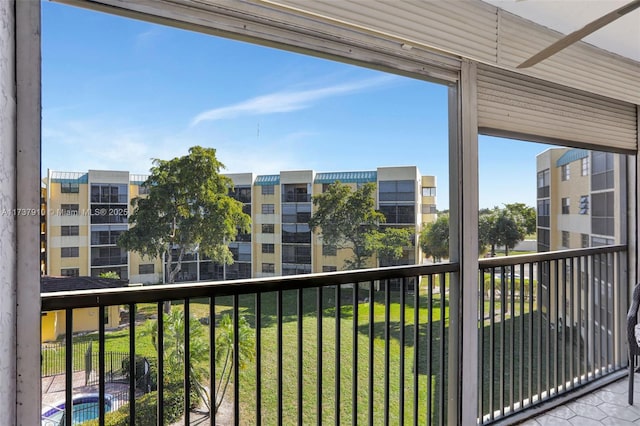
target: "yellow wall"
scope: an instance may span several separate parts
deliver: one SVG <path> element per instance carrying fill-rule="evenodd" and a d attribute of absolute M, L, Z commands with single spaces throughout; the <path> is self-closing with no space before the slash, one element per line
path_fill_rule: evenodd
<path fill-rule="evenodd" d="M 43 342 L 55 340 L 66 333 L 66 314 L 64 310 L 49 312 L 42 316 L 41 325 L 41 338 Z M 98 308 L 81 308 L 73 310 L 73 333 L 98 331 L 99 325 L 99 312 Z M 104 325 L 107 329 L 119 327 L 120 318 L 120 306 L 107 306 L 108 322 Z"/>

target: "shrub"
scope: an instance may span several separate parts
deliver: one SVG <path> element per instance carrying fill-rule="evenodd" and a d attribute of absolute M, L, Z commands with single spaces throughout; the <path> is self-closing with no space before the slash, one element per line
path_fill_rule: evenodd
<path fill-rule="evenodd" d="M 132 425 L 139 426 L 153 426 L 157 425 L 157 391 L 153 391 L 136 400 L 136 406 L 135 421 Z M 184 413 L 183 405 L 182 388 L 176 385 L 172 385 L 165 389 L 164 398 L 164 420 L 165 424 L 170 424 L 179 420 Z M 129 414 L 129 405 L 125 404 L 115 411 L 107 413 L 105 417 L 105 426 L 131 426 Z M 99 419 L 95 419 L 82 424 L 86 426 L 99 426 Z"/>

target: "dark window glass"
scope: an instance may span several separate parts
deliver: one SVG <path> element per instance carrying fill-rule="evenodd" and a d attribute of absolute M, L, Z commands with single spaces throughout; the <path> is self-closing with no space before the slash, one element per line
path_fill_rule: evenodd
<path fill-rule="evenodd" d="M 262 229 L 262 233 L 266 233 L 273 234 L 274 232 L 274 224 L 263 224 L 261 225 Z"/>
<path fill-rule="evenodd" d="M 79 183 L 61 183 L 61 193 L 79 193 Z"/>
<path fill-rule="evenodd" d="M 79 275 L 79 268 L 64 268 L 66 269 L 61 269 L 61 276 L 68 277 L 78 277 Z"/>
<path fill-rule="evenodd" d="M 262 214 L 274 214 L 275 212 L 275 205 L 273 204 L 262 204 L 261 208 Z"/>
<path fill-rule="evenodd" d="M 78 236 L 79 234 L 79 226 L 75 225 L 71 225 L 73 226 L 62 226 L 61 229 L 61 235 L 64 236 Z"/>
<path fill-rule="evenodd" d="M 72 216 L 78 215 L 79 211 L 79 204 L 61 204 L 61 215 L 65 215 Z"/>
<path fill-rule="evenodd" d="M 155 269 L 155 265 L 153 264 L 140 264 L 139 267 L 139 273 L 140 275 L 147 274 L 153 274 Z"/>
<path fill-rule="evenodd" d="M 379 201 L 383 202 L 388 201 L 415 201 L 415 182 L 411 180 L 402 180 L 400 181 L 383 181 L 379 182 Z"/>
<path fill-rule="evenodd" d="M 126 265 L 128 262 L 127 255 L 126 251 L 118 247 L 93 247 L 91 250 L 91 265 L 94 266 L 121 265 Z"/>
<path fill-rule="evenodd" d="M 79 257 L 79 247 L 62 247 L 61 250 L 61 257 L 66 258 Z"/>
<path fill-rule="evenodd" d="M 275 271 L 275 264 L 273 263 L 262 263 L 262 272 L 265 273 L 274 273 Z"/>
<path fill-rule="evenodd" d="M 283 224 L 282 227 L 282 243 L 311 243 L 311 232 L 308 224 Z"/>
<path fill-rule="evenodd" d="M 330 266 L 326 265 L 322 267 L 322 272 L 333 272 L 337 271 L 337 267 L 335 266 Z"/>
<path fill-rule="evenodd" d="M 614 236 L 615 232 L 614 201 L 614 191 L 607 191 L 609 192 L 594 193 L 591 195 L 592 205 L 591 223 L 592 229 L 592 233 L 600 235 Z"/>
<path fill-rule="evenodd" d="M 273 185 L 262 185 L 261 188 L 261 194 L 264 195 L 271 195 L 275 193 L 275 186 Z"/>
<path fill-rule="evenodd" d="M 275 251 L 275 245 L 273 244 L 262 244 L 262 253 L 274 253 Z"/>

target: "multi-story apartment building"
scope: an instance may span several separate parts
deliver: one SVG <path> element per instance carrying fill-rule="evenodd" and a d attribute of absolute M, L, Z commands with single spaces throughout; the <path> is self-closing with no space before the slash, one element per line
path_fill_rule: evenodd
<path fill-rule="evenodd" d="M 339 181 L 355 188 L 366 183 L 376 183 L 376 206 L 388 218 L 384 226 L 411 228 L 413 241 L 397 264 L 421 263 L 422 257 L 417 239 L 422 225 L 436 220 L 436 177 L 422 176 L 416 166 L 380 167 L 373 171 L 317 173 L 311 170 L 283 171 L 278 174 L 255 176 L 251 173 L 227 174 L 234 184 L 232 196 L 244 204 L 244 211 L 252 217 L 251 233 L 239 235 L 229 246 L 235 259 L 233 265 L 219 265 L 197 252 L 185 255 L 176 281 L 224 280 L 342 270 L 345 261 L 351 254 L 349 250 L 331 250 L 323 246 L 321 237 L 309 228 L 308 221 L 312 213 L 312 196 L 323 192 L 330 184 Z M 106 271 L 113 271 L 130 282 L 157 283 L 166 280 L 163 262 L 159 259 L 148 259 L 119 248 L 116 243 L 119 236 L 128 226 L 127 219 L 133 197 L 144 196 L 142 184 L 147 177 L 122 171 L 106 171 L 90 170 L 84 173 L 50 171 L 45 179 L 47 212 L 46 229 L 47 238 L 46 273 L 50 275 L 77 276 L 97 276 Z M 371 259 L 371 267 L 379 265 L 378 259 Z"/>
<path fill-rule="evenodd" d="M 626 196 L 625 157 L 617 154 L 579 149 L 554 148 L 537 155 L 537 183 L 538 251 L 549 251 L 584 248 L 622 243 L 625 230 L 624 200 Z M 594 263 L 556 264 L 549 262 L 541 263 L 537 276 L 541 285 L 541 307 L 543 314 L 550 313 L 549 321 L 558 325 L 579 328 L 582 336 L 588 335 L 586 326 L 594 327 L 603 347 L 612 342 L 614 309 L 613 297 L 619 277 L 613 276 L 614 268 L 609 257 L 600 255 Z M 608 271 L 605 279 L 593 280 L 594 271 Z M 607 362 L 602 353 L 600 362 Z M 596 309 L 586 309 L 589 305 Z"/>
<path fill-rule="evenodd" d="M 129 253 L 118 247 L 116 243 L 120 234 L 128 228 L 127 220 L 131 199 L 144 193 L 141 184 L 147 177 L 120 171 L 106 171 L 90 170 L 86 172 L 63 172 L 49 171 L 44 181 L 46 192 L 46 269 L 45 274 L 57 276 L 98 276 L 103 272 L 112 271 L 117 273 L 121 279 L 133 282 L 159 282 L 162 276 L 160 263 L 155 259 L 144 259 L 136 253 Z"/>
<path fill-rule="evenodd" d="M 620 220 L 623 206 L 625 166 L 622 156 L 611 153 L 590 151 L 581 149 L 553 148 L 545 151 L 537 156 L 537 199 L 538 229 L 538 251 L 545 251 L 616 244 L 620 242 L 624 231 L 624 223 Z"/>

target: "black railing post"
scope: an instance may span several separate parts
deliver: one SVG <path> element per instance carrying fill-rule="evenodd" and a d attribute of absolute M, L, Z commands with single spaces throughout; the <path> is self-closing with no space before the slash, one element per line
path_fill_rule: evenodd
<path fill-rule="evenodd" d="M 65 370 L 65 406 L 64 415 L 66 424 L 73 425 L 73 377 L 74 373 L 73 362 L 73 309 L 66 309 L 65 328 L 65 353 L 66 357 Z"/>

